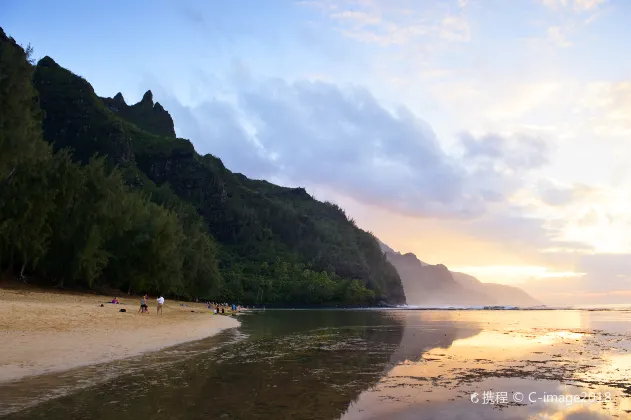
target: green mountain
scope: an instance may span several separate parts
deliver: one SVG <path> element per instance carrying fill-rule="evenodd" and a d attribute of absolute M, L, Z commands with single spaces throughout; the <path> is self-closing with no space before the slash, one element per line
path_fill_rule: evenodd
<path fill-rule="evenodd" d="M 171 115 L 159 104 L 154 102 L 150 91 L 135 105 L 127 105 L 121 94 L 108 98 L 99 98 L 86 80 L 61 67 L 52 58 L 44 57 L 33 69 L 32 78 L 43 116 L 41 123 L 43 138 L 53 146 L 53 158 L 68 149 L 72 151 L 72 159 L 83 168 L 93 165 L 95 155 L 107 157 L 101 165 L 104 178 L 113 172 L 119 175 L 125 193 L 149 200 L 169 217 L 175 217 L 184 238 L 174 251 L 181 263 L 172 271 L 179 281 L 156 284 L 151 277 L 137 285 L 122 277 L 123 271 L 112 269 L 123 260 L 130 259 L 129 255 L 111 256 L 118 248 L 103 250 L 96 275 L 91 276 L 97 284 L 109 284 L 129 290 L 167 288 L 173 293 L 254 303 L 306 303 L 315 304 L 328 303 L 397 304 L 406 302 L 401 281 L 395 269 L 386 259 L 373 235 L 358 228 L 337 205 L 314 200 L 303 188 L 285 188 L 229 171 L 216 156 L 198 154 L 190 141 L 176 137 Z M 201 258 L 208 270 L 198 273 L 198 263 L 192 263 L 195 247 L 189 244 L 188 234 L 202 242 L 208 258 Z M 21 48 L 2 33 L 2 60 L 18 60 L 6 52 L 19 49 L 15 55 L 27 59 Z M 135 239 L 123 236 L 99 241 L 104 246 L 127 246 L 131 254 L 136 248 L 125 241 Z M 26 264 L 19 258 L 13 257 L 2 264 L 14 266 L 16 262 L 36 272 L 50 272 L 31 260 Z M 71 276 L 75 282 L 82 284 L 80 270 Z M 45 261 L 55 253 L 47 250 L 39 260 Z M 191 273 L 196 273 L 198 280 L 187 280 Z M 66 278 L 59 268 L 55 277 Z M 53 232 L 62 226 L 48 226 Z M 149 260 L 144 262 L 149 266 L 158 264 Z M 213 275 L 213 261 L 219 272 Z M 33 118 L 38 121 L 39 115 L 34 111 Z M 0 77 L 0 85 L 7 81 Z M 135 267 L 141 273 L 144 267 Z"/>

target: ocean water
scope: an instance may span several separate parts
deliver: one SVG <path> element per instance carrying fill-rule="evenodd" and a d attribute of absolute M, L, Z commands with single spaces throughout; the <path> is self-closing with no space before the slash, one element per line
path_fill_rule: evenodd
<path fill-rule="evenodd" d="M 408 310 L 584 310 L 607 311 L 627 311 L 631 310 L 631 304 L 627 303 L 620 303 L 618 304 L 586 304 L 562 306 L 550 306 L 546 305 L 532 306 L 513 306 L 509 305 L 491 306 L 477 306 L 455 305 L 405 305 L 399 306 L 395 309 Z"/>

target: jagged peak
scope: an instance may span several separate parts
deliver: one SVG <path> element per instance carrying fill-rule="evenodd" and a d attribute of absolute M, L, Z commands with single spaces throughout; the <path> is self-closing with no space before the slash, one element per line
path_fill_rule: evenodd
<path fill-rule="evenodd" d="M 114 100 L 121 103 L 126 104 L 125 100 L 121 92 L 119 92 L 113 97 L 113 101 Z"/>
<path fill-rule="evenodd" d="M 152 108 L 153 106 L 153 95 L 151 91 L 152 90 L 149 90 L 145 92 L 140 103 L 143 104 L 151 104 Z"/>
<path fill-rule="evenodd" d="M 158 102 L 156 102 L 154 106 L 154 109 L 157 111 L 162 112 L 160 111 L 165 111 L 164 107 Z"/>
<path fill-rule="evenodd" d="M 42 58 L 41 58 L 38 63 L 37 65 L 43 67 L 57 67 L 59 66 L 50 56 L 46 56 Z"/>
<path fill-rule="evenodd" d="M 304 187 L 298 187 L 292 189 L 292 193 L 298 196 L 309 197 L 310 199 L 310 195 L 309 195 Z"/>

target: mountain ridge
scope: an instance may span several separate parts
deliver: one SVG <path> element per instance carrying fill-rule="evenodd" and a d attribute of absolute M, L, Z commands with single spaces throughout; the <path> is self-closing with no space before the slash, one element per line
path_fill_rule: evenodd
<path fill-rule="evenodd" d="M 220 267 L 223 278 L 222 298 L 247 302 L 281 303 L 286 302 L 324 303 L 330 301 L 400 304 L 405 302 L 405 295 L 397 272 L 382 254 L 374 235 L 359 229 L 340 207 L 332 203 L 315 201 L 303 188 L 282 187 L 265 181 L 254 180 L 228 170 L 219 158 L 209 154 L 199 156 L 190 140 L 175 137 L 171 116 L 157 103 L 153 104 L 153 94 L 148 90 L 139 103 L 129 106 L 120 92 L 112 98 L 99 98 L 86 80 L 63 68 L 50 57 L 43 57 L 35 68 L 34 81 L 45 117 L 43 121 L 44 137 L 56 149 L 72 148 L 75 159 L 85 164 L 96 154 L 106 156 L 110 166 L 119 168 L 132 188 L 150 193 L 151 199 L 161 205 L 181 201 L 194 207 L 219 245 Z M 292 283 L 306 267 L 312 286 L 300 288 Z M 284 272 L 286 265 L 296 272 L 287 281 Z M 354 298 L 339 298 L 346 293 Z M 321 285 L 316 276 L 324 276 Z"/>
<path fill-rule="evenodd" d="M 538 306 L 542 303 L 517 287 L 493 283 L 484 283 L 469 274 L 451 271 L 443 264 L 430 265 L 423 262 L 413 253 L 402 253 L 394 251 L 391 247 L 379 240 L 382 250 L 388 259 L 395 267 L 401 278 L 405 291 L 408 305 L 452 305 L 475 306 L 479 305 L 518 306 Z"/>

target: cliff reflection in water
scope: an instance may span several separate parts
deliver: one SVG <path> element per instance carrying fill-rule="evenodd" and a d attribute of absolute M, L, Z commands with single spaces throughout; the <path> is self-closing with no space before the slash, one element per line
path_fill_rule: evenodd
<path fill-rule="evenodd" d="M 374 386 L 395 365 L 405 361 L 419 359 L 423 352 L 438 347 L 447 347 L 456 339 L 475 335 L 480 329 L 450 322 L 444 315 L 435 320 L 431 313 L 391 311 L 279 311 L 243 315 L 241 331 L 248 337 L 224 346 L 217 351 L 205 351 L 203 342 L 179 350 L 184 360 L 178 357 L 178 350 L 171 350 L 171 357 L 153 355 L 140 358 L 124 369 L 122 374 L 107 381 L 11 415 L 8 419 L 67 419 L 72 418 L 126 420 L 158 415 L 167 419 L 250 418 L 334 419 L 340 417 L 362 392 Z M 232 332 L 210 339 L 206 346 L 216 346 L 216 340 L 233 340 L 236 334 Z M 115 365 L 109 364 L 101 367 L 103 373 Z M 89 375 L 100 375 L 99 371 L 92 368 Z M 19 392 L 19 383 L 14 389 Z"/>
<path fill-rule="evenodd" d="M 391 315 L 401 319 L 404 325 L 402 338 L 399 346 L 392 355 L 390 359 L 392 365 L 407 361 L 418 361 L 424 353 L 433 349 L 442 349 L 449 348 L 455 340 L 469 338 L 478 334 L 483 330 L 478 322 L 458 322 L 462 321 L 457 313 L 449 312 L 440 312 L 430 311 L 426 312 L 398 311 Z M 389 366 L 389 370 L 395 366 Z"/>
<path fill-rule="evenodd" d="M 382 419 L 395 420 L 466 419 L 495 420 L 536 418 L 601 420 L 607 418 L 628 418 L 631 411 L 631 391 L 627 379 L 631 373 L 631 365 L 625 357 L 631 349 L 628 327 L 631 316 L 628 312 L 533 311 L 429 311 L 420 318 L 418 331 L 410 315 L 406 321 L 404 337 L 399 348 L 393 355 L 392 361 L 397 363 L 376 384 L 362 393 L 342 416 L 340 420 L 361 420 Z M 429 344 L 421 350 L 422 357 L 415 359 L 417 352 L 403 353 Z M 484 328 L 478 334 L 476 325 Z M 420 334 L 422 338 L 414 340 Z"/>

